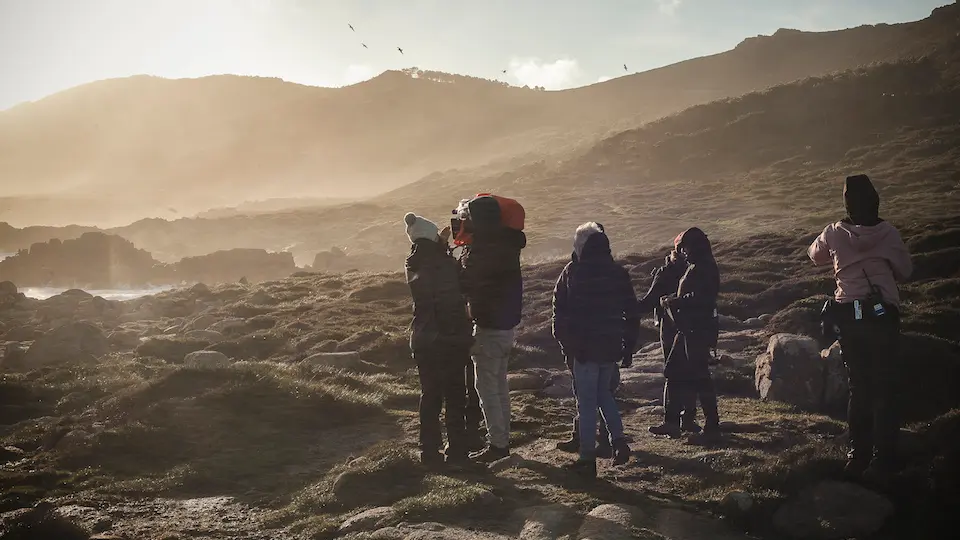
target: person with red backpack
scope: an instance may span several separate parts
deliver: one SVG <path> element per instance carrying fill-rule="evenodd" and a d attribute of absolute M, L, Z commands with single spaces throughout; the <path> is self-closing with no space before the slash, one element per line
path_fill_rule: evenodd
<path fill-rule="evenodd" d="M 488 446 L 482 452 L 471 456 L 480 462 L 488 463 L 509 456 L 510 402 L 507 374 L 508 360 L 514 344 L 514 330 L 521 320 L 523 286 L 520 264 L 520 251 L 527 246 L 523 230 L 524 208 L 512 199 L 485 194 L 481 194 L 460 206 L 458 217 L 452 220 L 455 243 L 464 247 L 461 257 L 461 285 L 474 326 L 475 343 L 471 352 L 475 370 L 476 386 L 488 432 Z"/>

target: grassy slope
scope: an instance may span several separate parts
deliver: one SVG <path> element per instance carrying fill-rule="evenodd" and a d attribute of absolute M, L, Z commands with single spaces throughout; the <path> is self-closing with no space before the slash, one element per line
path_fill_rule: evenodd
<path fill-rule="evenodd" d="M 530 462 L 496 474 L 431 474 L 414 463 L 416 380 L 405 341 L 410 307 L 407 291 L 398 274 L 305 275 L 263 285 L 262 290 L 235 285 L 216 287 L 210 295 L 179 291 L 129 303 L 93 317 L 42 301 L 7 314 L 7 340 L 23 327 L 41 329 L 84 316 L 103 326 L 151 336 L 203 314 L 219 320 L 242 316 L 244 322 L 225 331 L 226 341 L 210 346 L 241 360 L 230 368 L 209 372 L 180 367 L 163 347 L 120 348 L 98 364 L 5 373 L 1 380 L 0 441 L 7 449 L 0 477 L 0 508 L 13 509 L 53 495 L 62 504 L 99 505 L 141 500 L 144 506 L 178 497 L 232 496 L 258 516 L 242 534 L 264 529 L 323 537 L 356 510 L 386 503 L 405 513 L 407 521 L 430 520 L 511 532 L 515 508 L 561 501 L 583 511 L 602 500 L 636 504 L 654 511 L 667 501 L 702 510 L 717 510 L 717 499 L 734 488 L 756 495 L 760 510 L 740 526 L 764 533 L 766 513 L 781 499 L 818 478 L 835 477 L 842 463 L 842 423 L 830 417 L 752 399 L 752 359 L 767 332 L 812 330 L 819 301 L 832 289 L 827 271 L 810 269 L 802 250 L 813 236 L 791 232 L 718 243 L 717 254 L 723 270 L 723 312 L 741 318 L 767 313 L 777 314 L 749 346 L 718 374 L 723 418 L 735 424 L 725 445 L 708 448 L 647 438 L 643 429 L 658 418 L 655 351 L 631 371 L 650 372 L 651 391 L 622 400 L 628 430 L 638 451 L 637 461 L 621 471 L 605 470 L 603 482 L 593 487 L 579 485 L 556 468 L 569 458 L 550 449 L 551 441 L 567 431 L 572 402 L 522 393 L 514 395 L 514 447 Z M 956 293 L 960 284 L 959 217 L 903 227 L 917 264 L 917 279 L 905 287 L 905 387 L 909 421 L 919 423 L 904 452 L 909 466 L 901 481 L 915 495 L 901 502 L 901 527 L 935 527 L 930 517 L 958 496 L 939 480 L 956 463 L 949 437 L 960 425 L 957 414 L 922 424 L 958 404 L 954 390 L 960 382 L 960 348 L 954 332 L 960 316 Z M 560 365 L 549 331 L 549 294 L 562 261 L 526 267 L 526 307 L 513 370 L 557 369 Z M 367 362 L 349 370 L 311 369 L 296 363 L 315 351 L 360 350 Z M 150 520 L 128 508 L 115 519 L 117 528 L 181 531 L 186 514 L 170 511 Z M 658 252 L 626 257 L 638 291 L 646 287 Z M 123 315 L 146 306 L 166 318 L 125 323 Z M 644 339 L 655 341 L 654 329 L 645 326 Z M 203 526 L 211 530 L 228 525 L 213 520 Z"/>

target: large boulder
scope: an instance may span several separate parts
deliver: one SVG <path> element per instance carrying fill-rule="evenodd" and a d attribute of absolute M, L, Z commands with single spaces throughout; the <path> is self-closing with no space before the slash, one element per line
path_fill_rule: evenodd
<path fill-rule="evenodd" d="M 575 512 L 569 507 L 559 504 L 523 508 L 516 511 L 516 515 L 524 523 L 519 536 L 519 540 L 553 540 L 560 537 L 573 521 L 576 516 Z"/>
<path fill-rule="evenodd" d="M 596 507 L 587 514 L 577 536 L 581 540 L 630 540 L 635 538 L 633 532 L 634 524 L 640 521 L 643 517 L 642 511 L 635 507 L 619 504 L 604 504 Z"/>
<path fill-rule="evenodd" d="M 25 299 L 25 297 L 21 292 L 20 294 L 17 287 L 12 281 L 2 281 L 0 284 L 0 309 L 10 308 Z"/>
<path fill-rule="evenodd" d="M 377 507 L 364 511 L 349 518 L 343 522 L 339 529 L 341 533 L 347 533 L 361 531 L 370 531 L 394 525 L 400 521 L 400 517 L 392 507 L 386 506 L 382 507 Z"/>
<path fill-rule="evenodd" d="M 24 363 L 29 368 L 35 368 L 55 364 L 80 361 L 89 361 L 110 352 L 110 344 L 108 339 L 99 328 L 88 322 L 79 321 L 66 324 L 55 329 L 36 340 L 30 347 L 25 356 Z"/>
<path fill-rule="evenodd" d="M 810 409 L 817 409 L 821 408 L 824 385 L 824 371 L 818 343 L 815 339 L 805 336 L 790 334 L 776 334 L 770 338 L 767 351 L 757 358 L 755 370 L 755 385 L 761 399 L 783 402 Z"/>
<path fill-rule="evenodd" d="M 834 540 L 870 537 L 880 529 L 894 510 L 893 504 L 881 495 L 852 483 L 829 481 L 825 481 L 807 489 L 780 507 L 773 516 L 773 523 L 777 530 L 788 537 L 801 539 Z"/>

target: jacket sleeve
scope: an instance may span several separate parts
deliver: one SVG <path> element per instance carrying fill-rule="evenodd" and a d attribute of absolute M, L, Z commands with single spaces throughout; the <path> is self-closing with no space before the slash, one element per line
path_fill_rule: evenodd
<path fill-rule="evenodd" d="M 552 305 L 553 325 L 552 332 L 559 345 L 566 355 L 569 348 L 570 330 L 570 317 L 568 301 L 568 291 L 569 265 L 563 269 L 558 279 L 554 289 Z"/>
<path fill-rule="evenodd" d="M 826 227 L 810 246 L 808 249 L 808 255 L 815 265 L 820 266 L 832 262 L 832 256 L 827 236 L 828 232 L 833 225 Z"/>
<path fill-rule="evenodd" d="M 648 291 L 638 302 L 638 313 L 648 313 L 657 308 L 661 297 L 676 292 L 675 287 L 670 286 L 673 280 L 669 279 L 672 271 L 673 270 L 665 266 L 658 269 L 654 275 L 653 280 Z"/>
<path fill-rule="evenodd" d="M 672 308 L 678 308 L 682 310 L 688 310 L 711 309 L 716 307 L 716 301 L 717 291 L 712 291 L 713 287 L 709 285 L 709 278 L 710 272 L 703 269 L 695 265 L 686 273 L 682 279 L 683 284 L 678 292 L 683 292 L 669 303 Z"/>
<path fill-rule="evenodd" d="M 622 274 L 624 309 L 624 327 L 623 341 L 624 353 L 632 355 L 636 347 L 637 341 L 639 336 L 640 316 L 640 308 L 632 282 L 629 273 L 624 270 Z"/>
<path fill-rule="evenodd" d="M 899 282 L 903 282 L 908 280 L 912 274 L 913 268 L 911 257 L 909 251 L 898 232 L 896 232 L 891 246 L 890 247 L 888 260 L 892 269 L 895 279 Z"/>

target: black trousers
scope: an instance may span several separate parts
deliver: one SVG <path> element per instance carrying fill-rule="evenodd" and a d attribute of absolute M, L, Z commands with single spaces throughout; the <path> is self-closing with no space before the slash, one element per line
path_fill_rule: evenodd
<path fill-rule="evenodd" d="M 898 398 L 900 327 L 899 314 L 893 308 L 883 317 L 858 320 L 847 318 L 838 322 L 840 333 L 841 356 L 848 370 L 849 383 L 848 420 L 850 440 L 850 458 L 868 461 L 874 458 L 881 467 L 890 467 L 895 464 L 899 422 Z"/>
<path fill-rule="evenodd" d="M 420 426 L 420 450 L 425 453 L 438 452 L 443 446 L 443 442 L 440 418 L 441 411 L 445 410 L 444 416 L 448 442 L 446 452 L 447 456 L 463 456 L 467 455 L 466 442 L 465 418 L 467 394 L 464 375 L 465 366 L 469 360 L 469 349 L 462 347 L 433 347 L 420 351 L 415 351 L 414 356 L 417 363 L 421 389 L 421 395 L 419 408 Z"/>
<path fill-rule="evenodd" d="M 705 429 L 719 429 L 719 421 L 718 400 L 711 376 L 692 380 L 667 379 L 664 386 L 664 392 L 665 424 L 674 425 L 681 425 L 681 414 L 683 424 L 688 425 L 696 420 L 696 409 L 698 398 L 704 414 L 705 424 Z"/>
<path fill-rule="evenodd" d="M 464 375 L 466 388 L 466 406 L 465 413 L 466 431 L 471 434 L 475 432 L 479 432 L 483 414 L 478 393 L 476 389 L 475 372 L 472 361 L 468 361 L 465 367 L 465 371 Z"/>

